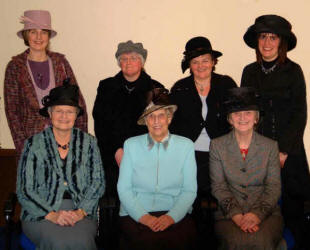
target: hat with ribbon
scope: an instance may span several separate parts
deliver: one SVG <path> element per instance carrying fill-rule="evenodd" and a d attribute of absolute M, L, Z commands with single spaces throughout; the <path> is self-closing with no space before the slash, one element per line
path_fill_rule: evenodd
<path fill-rule="evenodd" d="M 143 113 L 139 118 L 137 123 L 140 125 L 145 125 L 145 117 L 155 111 L 163 108 L 166 109 L 171 108 L 174 113 L 177 109 L 177 105 L 175 105 L 170 102 L 169 95 L 168 96 L 169 91 L 167 89 L 161 88 L 156 88 L 146 93 L 146 102 L 148 105 L 145 109 Z"/>
<path fill-rule="evenodd" d="M 48 110 L 48 108 L 53 106 L 60 105 L 65 105 L 77 107 L 79 110 L 78 116 L 82 115 L 85 111 L 79 105 L 79 87 L 76 85 L 71 85 L 70 82 L 70 78 L 68 78 L 63 81 L 63 85 L 51 89 L 49 95 L 46 96 L 42 98 L 42 103 L 44 107 L 39 110 L 40 115 L 47 117 L 49 117 Z"/>
<path fill-rule="evenodd" d="M 45 10 L 27 10 L 29 11 L 25 11 L 23 16 L 21 16 L 20 21 L 24 24 L 24 28 L 21 30 L 17 32 L 18 37 L 23 38 L 22 32 L 25 30 L 36 29 L 48 30 L 52 32 L 50 38 L 55 37 L 57 33 L 56 31 L 52 29 L 51 24 L 51 16 L 49 12 Z"/>

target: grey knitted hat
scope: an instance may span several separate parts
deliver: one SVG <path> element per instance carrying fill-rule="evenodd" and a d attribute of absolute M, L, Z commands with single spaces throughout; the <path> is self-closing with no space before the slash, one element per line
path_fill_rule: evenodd
<path fill-rule="evenodd" d="M 139 54 L 146 60 L 147 56 L 147 50 L 143 48 L 143 44 L 141 43 L 133 43 L 130 39 L 129 41 L 120 43 L 118 44 L 118 48 L 115 54 L 115 57 L 118 58 L 121 54 L 126 53 L 135 52 Z"/>

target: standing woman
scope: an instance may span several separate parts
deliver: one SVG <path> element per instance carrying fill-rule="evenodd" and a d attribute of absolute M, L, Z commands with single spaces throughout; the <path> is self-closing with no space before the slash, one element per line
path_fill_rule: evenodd
<path fill-rule="evenodd" d="M 211 195 L 209 173 L 209 148 L 210 140 L 224 134 L 229 131 L 229 126 L 225 117 L 222 113 L 222 104 L 226 91 L 231 88 L 236 86 L 234 80 L 229 76 L 217 74 L 214 72 L 217 59 L 222 53 L 213 49 L 209 40 L 204 37 L 194 37 L 188 41 L 185 47 L 184 58 L 182 62 L 182 69 L 183 73 L 190 67 L 190 76 L 177 81 L 171 89 L 171 101 L 179 107 L 175 114 L 171 126 L 171 132 L 180 135 L 184 136 L 192 140 L 195 146 L 195 156 L 197 164 L 197 174 L 198 190 L 197 199 L 194 205 L 194 215 L 198 217 L 197 220 L 201 225 L 201 221 L 199 209 L 202 198 L 209 203 L 214 201 Z"/>
<path fill-rule="evenodd" d="M 139 126 L 136 122 L 140 115 L 144 110 L 147 105 L 145 98 L 147 92 L 155 88 L 164 86 L 150 77 L 144 70 L 144 66 L 147 56 L 147 52 L 142 43 L 135 43 L 130 40 L 128 41 L 119 43 L 115 56 L 120 69 L 116 75 L 100 81 L 94 106 L 93 113 L 95 132 L 98 142 L 107 176 L 107 194 L 113 196 L 117 196 L 116 186 L 118 177 L 118 171 L 123 155 L 123 145 L 126 139 L 130 137 L 140 135 L 146 133 L 147 129 L 143 126 Z"/>
<path fill-rule="evenodd" d="M 303 219 L 303 203 L 305 199 L 310 199 L 310 182 L 309 171 L 303 141 L 303 137 L 307 119 L 306 86 L 302 70 L 299 65 L 287 58 L 287 52 L 295 48 L 297 41 L 295 36 L 291 30 L 292 26 L 287 20 L 280 16 L 274 15 L 265 15 L 257 18 L 252 26 L 250 26 L 244 36 L 245 43 L 256 51 L 257 61 L 246 66 L 243 71 L 241 82 L 241 86 L 253 86 L 261 96 L 262 118 L 258 128 L 258 132 L 279 142 L 279 157 L 282 169 L 281 172 L 283 188 L 282 189 L 282 210 L 286 224 L 293 232 L 297 245 L 297 249 L 303 245 L 304 230 Z"/>
<path fill-rule="evenodd" d="M 68 62 L 62 54 L 49 51 L 49 42 L 57 33 L 51 28 L 51 17 L 49 12 L 44 10 L 29 10 L 24 12 L 24 16 L 21 17 L 21 22 L 24 23 L 24 28 L 17 33 L 18 37 L 23 39 L 25 44 L 29 48 L 21 54 L 14 56 L 7 66 L 5 75 L 4 88 L 5 109 L 8 122 L 18 155 L 21 154 L 25 140 L 29 137 L 41 131 L 49 125 L 49 120 L 39 115 L 38 110 L 44 106 L 41 103 L 41 99 L 48 94 L 52 88 L 62 85 L 65 79 L 70 78 L 72 84 L 77 84 L 74 74 Z M 87 133 L 87 115 L 85 101 L 80 93 L 79 103 L 85 111 L 83 115 L 78 118 L 75 125 Z"/>

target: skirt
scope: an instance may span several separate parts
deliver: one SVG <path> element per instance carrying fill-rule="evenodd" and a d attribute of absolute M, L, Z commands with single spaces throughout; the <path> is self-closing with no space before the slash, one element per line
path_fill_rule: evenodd
<path fill-rule="evenodd" d="M 43 250 L 47 249 L 52 250 L 83 250 L 87 249 L 90 250 L 97 249 L 95 241 L 96 232 L 97 228 L 97 224 L 95 220 L 91 220 L 85 217 L 84 219 L 76 223 L 73 227 L 69 226 L 61 226 L 53 223 L 47 220 L 38 221 L 36 222 L 26 221 L 22 221 L 22 229 L 24 233 L 36 246 L 36 250 Z M 61 206 L 59 210 L 72 210 L 73 206 L 72 200 L 64 199 Z"/>
<path fill-rule="evenodd" d="M 179 250 L 190 250 L 195 249 L 196 239 L 196 232 L 195 225 L 193 221 L 189 215 L 186 215 L 181 221 L 177 223 L 172 225 L 165 230 L 161 232 L 154 232 L 146 226 L 142 225 L 134 220 L 129 216 L 122 216 L 120 219 L 120 223 L 121 235 L 120 246 L 121 250 Z M 161 215 L 166 214 L 166 212 L 151 212 L 150 214 L 158 217 Z"/>

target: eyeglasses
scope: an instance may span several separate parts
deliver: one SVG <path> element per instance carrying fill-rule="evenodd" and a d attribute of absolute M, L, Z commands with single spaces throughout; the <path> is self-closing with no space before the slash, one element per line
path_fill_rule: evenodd
<path fill-rule="evenodd" d="M 121 62 L 126 63 L 129 61 L 133 62 L 137 62 L 140 58 L 137 56 L 132 56 L 128 57 L 121 57 L 120 60 Z"/>
<path fill-rule="evenodd" d="M 70 111 L 72 110 L 67 111 L 61 110 L 52 110 L 52 112 L 58 116 L 62 116 L 64 115 L 70 117 L 71 117 L 77 114 L 77 112 L 75 111 Z"/>

